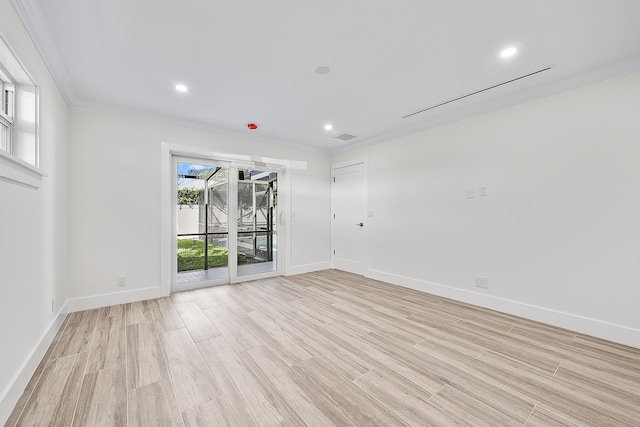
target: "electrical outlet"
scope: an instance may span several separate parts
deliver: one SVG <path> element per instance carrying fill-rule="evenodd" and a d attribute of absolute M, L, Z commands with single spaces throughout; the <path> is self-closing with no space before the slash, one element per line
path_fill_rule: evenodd
<path fill-rule="evenodd" d="M 122 286 L 126 286 L 126 277 L 124 276 L 119 276 L 117 279 L 117 284 L 119 287 Z"/>
<path fill-rule="evenodd" d="M 475 286 L 481 288 L 488 289 L 488 279 L 487 277 L 479 276 L 475 276 Z"/>

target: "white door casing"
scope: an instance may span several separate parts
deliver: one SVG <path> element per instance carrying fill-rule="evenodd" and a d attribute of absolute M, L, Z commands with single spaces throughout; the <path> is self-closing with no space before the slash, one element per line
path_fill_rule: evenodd
<path fill-rule="evenodd" d="M 332 259 L 334 268 L 350 272 L 364 276 L 366 263 L 367 209 L 368 198 L 367 181 L 367 167 L 365 159 L 333 166 L 332 199 L 333 246 Z"/>

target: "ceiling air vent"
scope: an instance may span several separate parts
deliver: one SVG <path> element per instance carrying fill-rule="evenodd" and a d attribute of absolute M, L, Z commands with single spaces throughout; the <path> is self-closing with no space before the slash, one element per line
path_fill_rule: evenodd
<path fill-rule="evenodd" d="M 485 88 L 442 102 L 439 103 L 402 116 L 403 119 L 411 117 L 418 114 L 423 113 L 442 106 L 467 98 L 495 88 L 527 78 L 552 69 L 554 65 L 520 76 Z"/>
<path fill-rule="evenodd" d="M 343 141 L 348 141 L 352 139 L 356 138 L 356 136 L 346 133 L 341 133 L 343 134 L 334 135 L 333 138 L 339 139 Z"/>

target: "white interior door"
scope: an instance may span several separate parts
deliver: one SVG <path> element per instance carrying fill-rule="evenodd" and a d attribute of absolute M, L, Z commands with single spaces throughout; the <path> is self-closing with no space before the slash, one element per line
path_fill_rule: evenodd
<path fill-rule="evenodd" d="M 360 162 L 352 164 L 333 167 L 332 201 L 333 213 L 333 264 L 335 268 L 361 275 L 364 275 L 366 256 L 365 250 L 367 219 L 367 195 L 366 162 Z"/>

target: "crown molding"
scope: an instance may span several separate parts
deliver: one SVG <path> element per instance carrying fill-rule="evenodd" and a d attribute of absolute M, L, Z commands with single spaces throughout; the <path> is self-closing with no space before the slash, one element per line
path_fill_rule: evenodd
<path fill-rule="evenodd" d="M 532 88 L 494 99 L 481 102 L 462 108 L 439 114 L 432 114 L 423 120 L 410 126 L 406 126 L 368 138 L 346 146 L 335 148 L 331 153 L 339 153 L 395 139 L 483 114 L 556 94 L 630 73 L 640 71 L 640 55 L 622 61 L 589 70 L 567 78 L 555 80 Z"/>
<path fill-rule="evenodd" d="M 298 150 L 326 154 L 332 153 L 329 149 L 295 142 L 277 139 L 270 137 L 256 135 L 206 123 L 148 112 L 124 107 L 98 104 L 86 103 L 80 102 L 71 106 L 73 109 L 112 116 L 124 119 L 133 120 L 184 129 L 204 132 L 213 133 L 241 140 L 272 144 Z"/>
<path fill-rule="evenodd" d="M 72 106 L 75 94 L 72 83 L 65 65 L 55 43 L 48 25 L 41 10 L 34 0 L 11 0 L 12 5 L 17 13 L 31 38 L 50 73 L 65 100 L 68 106 Z"/>

